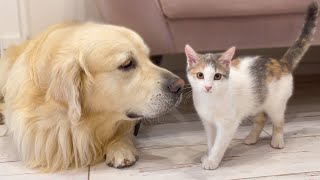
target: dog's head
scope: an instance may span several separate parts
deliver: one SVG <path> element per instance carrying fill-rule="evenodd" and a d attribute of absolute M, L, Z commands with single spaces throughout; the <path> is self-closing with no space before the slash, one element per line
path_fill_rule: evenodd
<path fill-rule="evenodd" d="M 140 118 L 144 117 L 151 118 L 159 116 L 167 112 L 174 107 L 180 102 L 181 92 L 184 85 L 184 81 L 172 73 L 153 64 L 149 59 L 149 50 L 141 38 L 134 32 L 125 28 L 115 26 L 107 25 L 85 24 L 67 38 L 67 48 L 64 53 L 60 53 L 64 60 L 53 67 L 52 80 L 49 89 L 50 96 L 68 106 L 68 114 L 71 119 L 76 122 L 80 120 L 82 115 L 90 113 L 99 113 L 110 112 L 114 114 L 118 114 L 121 119 L 128 120 Z"/>

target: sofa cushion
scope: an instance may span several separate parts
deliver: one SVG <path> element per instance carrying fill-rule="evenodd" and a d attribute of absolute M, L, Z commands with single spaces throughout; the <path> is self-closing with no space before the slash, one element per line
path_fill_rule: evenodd
<path fill-rule="evenodd" d="M 164 14 L 167 18 L 171 19 L 194 18 L 206 18 L 223 17 L 242 16 L 265 15 L 288 14 L 304 13 L 308 4 L 313 0 L 159 0 Z M 320 0 L 316 1 L 320 4 Z"/>

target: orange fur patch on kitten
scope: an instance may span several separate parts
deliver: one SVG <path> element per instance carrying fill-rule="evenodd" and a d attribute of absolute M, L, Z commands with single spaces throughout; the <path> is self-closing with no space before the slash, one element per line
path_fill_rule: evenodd
<path fill-rule="evenodd" d="M 287 75 L 289 73 L 288 66 L 288 64 L 274 59 L 270 59 L 270 60 L 266 65 L 266 73 L 267 73 L 266 77 L 266 81 L 269 83 L 274 79 L 278 80 L 282 77 L 280 76 Z"/>
<path fill-rule="evenodd" d="M 231 61 L 231 67 L 237 68 L 238 69 L 240 65 L 240 60 L 239 59 L 235 59 Z"/>
<path fill-rule="evenodd" d="M 203 68 L 204 70 L 205 64 L 204 62 L 198 64 L 193 68 L 191 70 L 191 67 L 189 71 L 195 78 L 197 74 L 197 73 L 201 71 Z"/>

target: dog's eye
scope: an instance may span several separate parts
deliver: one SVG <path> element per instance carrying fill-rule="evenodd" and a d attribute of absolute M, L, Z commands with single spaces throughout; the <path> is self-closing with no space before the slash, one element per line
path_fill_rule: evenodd
<path fill-rule="evenodd" d="M 222 78 L 222 74 L 218 73 L 217 72 L 214 76 L 214 80 L 220 80 Z"/>
<path fill-rule="evenodd" d="M 134 60 L 133 59 L 129 59 L 123 63 L 119 68 L 120 69 L 126 71 L 134 68 L 135 67 Z"/>
<path fill-rule="evenodd" d="M 204 74 L 202 72 L 198 72 L 196 75 L 198 79 L 203 79 L 204 78 Z"/>

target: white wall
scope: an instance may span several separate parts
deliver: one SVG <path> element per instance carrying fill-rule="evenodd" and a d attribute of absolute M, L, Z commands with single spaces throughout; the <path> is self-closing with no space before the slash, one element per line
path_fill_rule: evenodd
<path fill-rule="evenodd" d="M 0 42 L 2 47 L 6 47 L 12 43 L 34 36 L 48 26 L 56 23 L 75 20 L 80 21 L 101 21 L 100 15 L 96 7 L 95 0 L 0 0 Z"/>
<path fill-rule="evenodd" d="M 0 0 L 0 23 L 1 21 L 0 28 L 0 37 L 3 38 L 11 38 L 15 37 L 15 38 L 20 36 L 19 23 L 18 9 L 18 5 L 16 0 Z"/>
<path fill-rule="evenodd" d="M 25 35 L 25 30 L 22 25 L 22 20 L 21 16 L 24 11 L 20 11 L 20 0 L 0 0 L 0 49 L 2 53 L 3 48 L 7 47 L 9 44 L 20 41 L 22 39 L 24 39 Z"/>
<path fill-rule="evenodd" d="M 61 22 L 74 20 L 83 21 L 88 21 L 86 20 L 95 21 L 100 21 L 100 16 L 98 11 L 94 0 L 27 0 L 26 7 L 28 11 L 27 13 L 28 15 L 29 35 L 33 36 L 41 31 L 46 27 L 52 24 Z"/>

